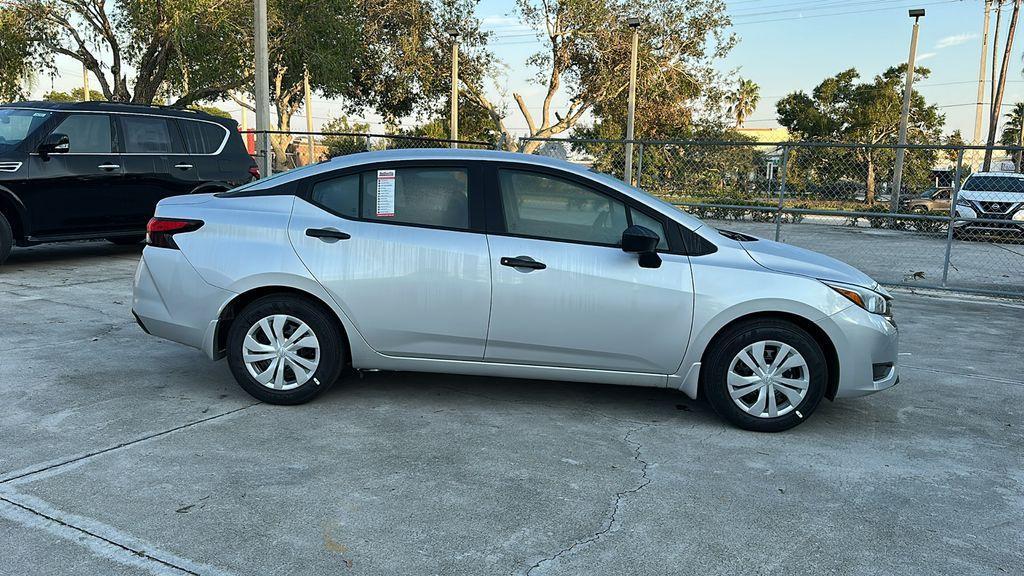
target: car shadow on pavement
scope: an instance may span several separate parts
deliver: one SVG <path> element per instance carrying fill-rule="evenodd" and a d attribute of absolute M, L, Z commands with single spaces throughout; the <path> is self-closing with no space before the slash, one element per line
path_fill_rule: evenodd
<path fill-rule="evenodd" d="M 50 264 L 62 262 L 75 263 L 78 259 L 105 258 L 123 256 L 138 257 L 141 253 L 144 244 L 125 246 L 116 245 L 103 240 L 97 241 L 85 241 L 49 244 L 26 247 L 16 247 L 3 265 L 0 265 L 0 274 L 6 269 L 10 270 L 23 265 L 42 264 Z"/>

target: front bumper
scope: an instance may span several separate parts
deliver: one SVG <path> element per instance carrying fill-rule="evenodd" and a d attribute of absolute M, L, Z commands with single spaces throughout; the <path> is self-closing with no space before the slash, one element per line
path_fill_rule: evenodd
<path fill-rule="evenodd" d="M 819 320 L 817 324 L 828 334 L 835 346 L 839 362 L 840 379 L 835 398 L 862 396 L 893 387 L 899 380 L 898 348 L 899 336 L 897 327 L 881 316 L 869 313 L 856 306 L 850 306 L 842 311 Z M 876 365 L 892 365 L 876 376 Z"/>
<path fill-rule="evenodd" d="M 135 276 L 133 293 L 132 312 L 141 328 L 147 333 L 203 350 L 208 356 L 213 357 L 217 319 L 222 305 L 233 297 L 234 293 L 213 286 L 204 281 L 179 250 L 146 246 Z"/>

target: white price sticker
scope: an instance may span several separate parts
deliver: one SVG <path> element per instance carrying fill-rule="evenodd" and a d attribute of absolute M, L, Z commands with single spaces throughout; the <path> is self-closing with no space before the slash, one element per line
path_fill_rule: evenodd
<path fill-rule="evenodd" d="M 376 200 L 376 217 L 395 217 L 395 195 L 396 175 L 395 170 L 377 170 L 377 177 Z"/>

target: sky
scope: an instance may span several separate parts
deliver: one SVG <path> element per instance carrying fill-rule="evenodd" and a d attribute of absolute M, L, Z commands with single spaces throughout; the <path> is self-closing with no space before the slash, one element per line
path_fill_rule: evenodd
<path fill-rule="evenodd" d="M 730 0 L 726 1 L 739 44 L 716 67 L 724 73 L 736 73 L 757 83 L 761 89 L 760 105 L 748 121 L 747 127 L 776 127 L 775 102 L 793 91 L 811 91 L 822 79 L 852 67 L 857 69 L 865 80 L 907 60 L 913 20 L 907 16 L 908 8 L 925 8 L 928 14 L 921 19 L 917 63 L 931 69 L 931 75 L 915 87 L 946 116 L 946 133 L 958 128 L 969 141 L 974 132 L 974 116 L 983 19 L 983 0 Z M 508 106 L 507 126 L 521 134 L 527 125 L 512 102 L 512 92 L 520 92 L 537 115 L 544 88 L 532 82 L 534 72 L 526 64 L 527 57 L 543 47 L 539 40 L 514 17 L 512 0 L 481 0 L 477 12 L 485 29 L 493 32 L 491 48 L 502 65 L 489 91 L 492 100 L 504 101 Z M 1010 64 L 1004 110 L 1024 97 L 1024 63 L 1021 58 L 1024 35 L 1018 35 Z M 34 97 L 52 88 L 67 90 L 82 83 L 80 68 L 71 60 L 58 61 L 59 78 L 38 80 Z M 313 97 L 314 128 L 343 113 L 341 103 Z M 241 113 L 237 105 L 229 101 L 220 105 L 240 121 Z M 378 117 L 367 115 L 375 132 L 384 129 Z M 303 111 L 293 121 L 293 129 L 304 129 Z M 1005 39 L 1009 11 L 1006 7 L 1002 35 Z M 555 106 L 565 106 L 565 98 L 559 98 Z M 411 125 L 414 118 L 402 122 Z"/>

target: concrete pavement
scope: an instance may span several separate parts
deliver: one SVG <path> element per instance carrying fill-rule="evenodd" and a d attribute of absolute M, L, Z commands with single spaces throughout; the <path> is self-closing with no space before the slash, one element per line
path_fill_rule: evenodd
<path fill-rule="evenodd" d="M 99 242 L 17 249 L 0 274 L 0 500 L 0 574 L 928 574 L 1014 574 L 1024 565 L 1024 354 L 1024 303 L 897 292 L 896 312 L 903 334 L 903 374 L 900 386 L 875 396 L 823 404 L 811 420 L 786 434 L 760 435 L 729 428 L 705 404 L 668 390 L 406 373 L 377 373 L 343 382 L 312 404 L 288 408 L 257 404 L 235 385 L 224 363 L 211 363 L 197 351 L 142 334 L 129 315 L 131 278 L 139 252 Z"/>

